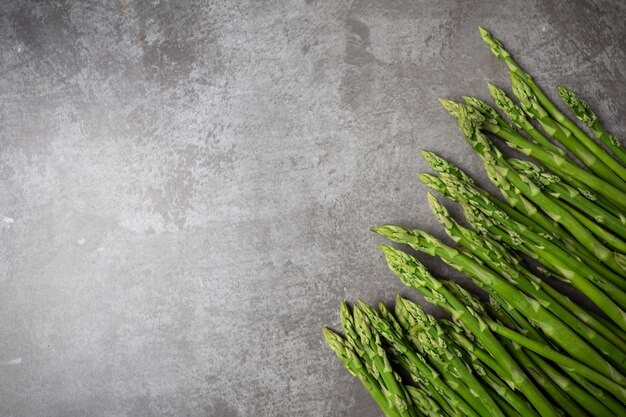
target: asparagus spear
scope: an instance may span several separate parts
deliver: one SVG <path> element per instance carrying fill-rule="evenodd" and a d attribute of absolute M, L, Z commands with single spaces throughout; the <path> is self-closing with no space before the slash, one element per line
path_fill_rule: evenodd
<path fill-rule="evenodd" d="M 462 361 L 459 355 L 449 350 L 448 346 L 449 342 L 443 331 L 439 326 L 435 318 L 429 315 L 419 306 L 413 304 L 408 307 L 398 309 L 406 314 L 400 318 L 404 330 L 410 335 L 419 339 L 414 345 L 419 346 L 440 359 L 442 363 L 448 364 L 450 371 L 457 376 L 468 385 L 473 396 L 477 398 L 482 405 L 477 408 L 487 409 L 486 414 L 493 415 L 503 416 L 502 412 L 493 399 L 478 380 L 473 374 L 467 364 Z M 397 303 L 403 304 L 402 299 L 398 297 Z M 479 410 L 472 405 L 477 411 Z"/>
<path fill-rule="evenodd" d="M 502 139 L 511 147 L 518 150 L 524 154 L 535 158 L 547 167 L 556 172 L 560 173 L 564 173 L 589 187 L 604 197 L 624 212 L 626 212 L 626 193 L 611 184 L 581 168 L 564 157 L 556 153 L 552 152 L 537 144 L 527 139 L 511 129 L 502 127 L 496 124 L 491 123 L 487 120 L 483 120 L 481 126 L 483 130 L 496 135 Z M 447 100 L 440 100 L 444 108 L 454 117 L 458 118 L 460 105 Z M 471 113 L 469 117 L 474 117 L 476 121 L 481 120 Z"/>
<path fill-rule="evenodd" d="M 611 231 L 622 238 L 626 238 L 626 225 L 617 217 L 605 209 L 597 205 L 594 201 L 589 199 L 579 190 L 563 182 L 559 176 L 551 175 L 540 167 L 530 161 L 524 161 L 512 158 L 507 161 L 517 170 L 533 180 L 538 185 L 543 187 L 547 190 L 554 196 L 565 201 L 571 205 L 578 208 Z"/>
<path fill-rule="evenodd" d="M 542 146 L 551 152 L 565 157 L 566 153 L 560 148 L 555 145 L 535 127 L 527 118 L 524 111 L 509 98 L 504 91 L 493 84 L 488 83 L 489 90 L 498 108 L 504 112 L 508 119 L 512 122 L 515 127 L 524 131 L 530 135 L 536 143 Z M 509 128 L 508 124 L 500 122 L 500 119 L 495 119 L 499 122 L 498 125 L 503 128 Z M 473 102 L 466 102 L 482 112 L 480 107 L 475 106 Z"/>
<path fill-rule="evenodd" d="M 445 330 L 439 325 L 439 321 L 424 312 L 420 305 L 398 296 L 396 303 L 396 316 L 407 332 L 419 332 L 432 331 L 444 339 L 446 346 L 453 351 L 466 364 L 471 364 L 475 371 L 479 380 L 476 384 L 487 384 L 484 388 L 488 395 L 495 399 L 500 409 L 507 415 L 511 415 L 509 403 L 513 404 L 515 409 L 525 416 L 537 416 L 536 411 L 513 391 L 506 382 L 481 364 L 481 360 L 474 354 L 475 348 L 480 350 L 479 355 L 484 356 L 498 373 L 503 373 L 500 367 L 490 355 L 470 342 L 471 346 L 471 352 L 455 342 Z M 504 398 L 505 407 L 502 401 L 498 401 L 499 397 Z M 493 391 L 494 383 L 497 388 L 497 393 Z M 487 380 L 487 374 L 492 378 Z"/>
<path fill-rule="evenodd" d="M 562 100 L 572 111 L 578 119 L 590 128 L 595 137 L 601 141 L 614 155 L 622 164 L 626 164 L 626 152 L 617 138 L 607 132 L 598 120 L 597 116 L 585 101 L 577 97 L 575 93 L 568 89 L 562 86 L 557 86 L 557 91 Z"/>
<path fill-rule="evenodd" d="M 403 283 L 416 289 L 422 293 L 428 301 L 444 308 L 467 327 L 489 352 L 500 366 L 501 375 L 511 386 L 519 389 L 543 416 L 557 416 L 558 412 L 537 388 L 482 321 L 480 317 L 469 309 L 455 297 L 449 290 L 445 289 L 439 281 L 435 279 L 417 259 L 403 252 L 386 245 L 380 245 L 390 268 L 400 279 Z"/>
<path fill-rule="evenodd" d="M 511 257 L 495 242 L 480 236 L 473 230 L 462 227 L 451 217 L 446 209 L 429 192 L 429 201 L 432 211 L 436 218 L 445 228 L 450 237 L 483 262 L 485 266 L 498 273 L 542 306 L 551 312 L 584 339 L 577 342 L 568 339 L 567 343 L 575 343 L 590 344 L 594 346 L 605 355 L 605 359 L 612 361 L 618 365 L 623 372 L 626 365 L 626 356 L 622 350 L 587 326 L 561 305 L 550 295 L 544 291 L 537 277 L 532 280 L 528 279 L 528 275 L 524 275 L 514 266 Z M 595 353 L 590 347 L 589 352 Z"/>
<path fill-rule="evenodd" d="M 411 404 L 397 374 L 393 370 L 387 356 L 386 352 L 382 348 L 379 334 L 373 331 L 370 321 L 362 312 L 359 308 L 353 308 L 354 325 L 357 333 L 361 341 L 365 355 L 367 355 L 380 375 L 385 387 L 389 392 L 393 404 L 396 408 L 401 416 L 406 417 L 412 417 Z"/>
<path fill-rule="evenodd" d="M 456 407 L 467 416 L 480 417 L 479 411 L 482 415 L 502 415 L 502 414 L 491 413 L 481 402 L 479 396 L 472 394 L 458 377 L 453 374 L 438 361 L 434 352 L 422 352 L 430 355 L 430 365 L 436 368 L 443 381 L 438 378 L 433 378 L 431 383 L 449 398 L 455 398 Z M 402 333 L 395 332 L 393 327 L 386 321 L 381 319 L 374 309 L 363 302 L 359 301 L 360 309 L 367 316 L 368 320 L 376 330 L 392 347 L 397 354 L 406 356 L 422 374 L 434 371 L 427 368 L 425 357 L 420 355 L 411 348 L 409 342 L 403 337 Z"/>
<path fill-rule="evenodd" d="M 447 398 L 441 393 L 420 374 L 418 369 L 404 356 L 398 355 L 392 355 L 392 359 L 401 366 L 404 371 L 408 374 L 415 385 L 422 387 L 429 392 L 430 396 L 437 404 L 445 414 L 451 417 L 466 417 L 465 414 L 458 410 L 455 398 Z M 411 396 L 409 390 L 407 385 L 407 392 L 409 392 L 409 396 Z"/>
<path fill-rule="evenodd" d="M 550 233 L 529 219 L 480 188 L 475 187 L 472 179 L 459 168 L 434 153 L 423 151 L 423 156 L 432 168 L 441 173 L 446 174 L 442 176 L 447 178 L 452 187 L 459 190 L 467 186 L 472 192 L 479 193 L 480 197 L 485 198 L 487 204 L 491 204 L 490 210 L 501 210 L 509 219 L 521 224 L 541 236 L 549 237 L 550 234 L 556 235 L 567 242 L 567 235 L 558 235 L 559 231 L 555 229 L 550 229 Z M 538 282 L 540 286 L 562 305 L 574 314 L 582 321 L 611 341 L 623 351 L 626 351 L 626 347 L 623 343 L 626 339 L 626 334 L 620 328 L 612 328 L 613 325 L 598 317 L 593 316 L 554 289 L 548 284 L 533 275 L 524 267 L 519 271 L 533 281 Z M 596 262 L 594 257 L 586 254 L 577 246 L 573 245 L 574 241 L 565 244 L 569 251 L 582 259 L 586 264 L 604 276 L 614 274 Z M 427 185 L 457 202 L 458 195 L 450 193 L 446 184 L 440 179 L 429 174 L 419 174 L 419 178 Z M 537 259 L 537 254 L 526 251 L 527 255 Z"/>
<path fill-rule="evenodd" d="M 594 235 L 608 246 L 610 249 L 623 255 L 626 254 L 626 242 L 618 236 L 602 227 L 573 207 L 567 204 L 562 204 L 563 208 L 566 210 Z M 626 290 L 626 282 L 623 280 L 619 282 L 615 282 L 622 290 Z"/>
<path fill-rule="evenodd" d="M 446 333 L 458 347 L 468 353 L 475 368 L 481 370 L 481 377 L 483 381 L 509 404 L 517 412 L 523 416 L 539 417 L 536 413 L 524 399 L 517 395 L 514 391 L 510 389 L 509 384 L 506 380 L 501 379 L 498 375 L 502 375 L 503 371 L 493 357 L 475 342 L 470 340 L 463 332 L 460 327 L 449 321 L 443 320 L 440 323 L 445 327 Z"/>
<path fill-rule="evenodd" d="M 426 416 L 439 417 L 446 417 L 448 414 L 443 410 L 441 408 L 438 403 L 431 398 L 428 392 L 424 388 L 420 387 L 410 386 L 410 385 L 406 387 L 409 395 L 412 401 L 422 414 Z"/>
<path fill-rule="evenodd" d="M 417 229 L 409 230 L 399 226 L 391 225 L 383 225 L 373 230 L 395 242 L 407 244 L 415 250 L 436 256 L 454 268 L 464 273 L 488 287 L 505 299 L 518 310 L 529 317 L 538 326 L 555 342 L 575 358 L 610 378 L 626 383 L 626 378 L 592 348 L 583 341 L 579 335 L 566 325 L 557 317 L 544 308 L 540 303 L 521 293 L 510 283 L 493 271 L 455 249 L 448 246 L 428 233 Z"/>
<path fill-rule="evenodd" d="M 513 102 L 506 94 L 503 90 L 490 83 L 488 85 L 491 94 L 494 99 L 497 106 L 503 111 L 514 126 L 524 131 L 532 137 L 536 144 L 542 146 L 547 150 L 563 157 L 567 158 L 566 153 L 560 148 L 556 146 L 529 122 L 522 109 Z M 598 196 L 587 188 L 585 185 L 563 172 L 553 167 L 556 173 L 569 184 L 578 189 L 588 198 L 595 201 L 604 208 L 613 212 L 617 210 L 615 206 L 604 198 Z M 515 135 L 515 130 L 498 116 L 496 120 L 499 128 L 508 130 Z M 485 103 L 481 106 L 476 106 L 473 102 L 466 99 L 466 102 L 475 108 L 488 119 L 491 120 L 484 111 L 483 107 L 490 107 Z M 493 114 L 490 111 L 489 115 Z"/>
<path fill-rule="evenodd" d="M 626 276 L 626 256 L 619 250 L 624 248 L 620 239 L 594 224 L 590 226 L 590 220 L 583 218 L 576 213 L 571 211 L 570 206 L 560 203 L 557 198 L 542 192 L 540 188 L 530 178 L 518 174 L 513 170 L 492 165 L 485 165 L 486 169 L 495 183 L 512 193 L 523 192 L 527 197 L 531 193 L 535 193 L 533 200 L 551 217 L 566 227 L 576 239 L 587 251 L 576 250 L 576 254 L 581 257 L 586 264 L 611 282 L 606 287 L 608 291 L 613 291 L 615 286 L 615 294 L 620 296 L 625 287 L 624 280 Z M 606 241 L 609 246 L 617 246 L 617 250 L 611 249 L 600 240 Z M 587 255 L 589 252 L 593 253 L 595 259 L 589 259 Z M 570 243 L 569 246 L 579 247 Z M 605 263 L 610 269 L 604 267 Z M 565 237 L 559 234 L 559 238 Z M 512 182 L 507 181 L 510 177 Z"/>
<path fill-rule="evenodd" d="M 488 319 L 486 321 L 490 329 L 494 332 L 513 341 L 514 342 L 558 364 L 571 372 L 575 372 L 592 382 L 602 387 L 616 396 L 621 402 L 626 403 L 626 390 L 622 385 L 603 375 L 595 370 L 584 365 L 568 356 L 559 353 L 547 345 L 535 341 L 507 327 Z"/>
<path fill-rule="evenodd" d="M 481 125 L 485 130 L 495 134 L 504 139 L 512 138 L 513 142 L 507 142 L 509 145 L 526 153 L 526 149 L 517 145 L 526 143 L 536 147 L 536 144 L 529 142 L 524 138 L 515 132 L 515 130 L 498 116 L 494 109 L 480 100 L 474 98 L 466 97 L 466 101 L 472 105 L 466 110 L 476 110 L 486 119 L 482 121 L 479 117 L 471 113 L 469 113 L 473 121 Z M 559 166 L 555 165 L 550 168 L 570 184 L 578 189 L 584 196 L 597 202 L 597 204 L 615 216 L 619 218 L 622 224 L 626 224 L 626 217 L 615 206 L 615 205 L 602 196 L 598 197 L 588 189 L 581 183 L 562 171 Z M 541 226 L 552 233 L 559 234 L 559 232 L 555 231 L 553 223 L 547 221 L 544 215 L 533 208 L 531 204 L 522 197 L 503 190 L 508 202 L 521 212 L 530 217 Z M 451 101 L 442 99 L 440 101 L 450 114 L 457 118 L 460 116 L 460 105 Z M 573 245 L 577 246 L 577 250 L 581 251 L 580 245 Z M 573 169 L 579 169 L 575 164 Z M 573 243 L 567 242 L 569 246 Z"/>
<path fill-rule="evenodd" d="M 378 350 L 377 341 L 372 333 L 367 320 L 358 309 L 354 309 L 354 315 L 347 303 L 342 302 L 340 306 L 340 317 L 345 335 L 348 342 L 359 357 L 360 357 L 369 373 L 377 380 L 388 402 L 398 413 L 402 417 L 410 415 L 410 404 L 396 374 L 394 372 L 389 363 L 385 352 L 382 348 Z"/>
<path fill-rule="evenodd" d="M 595 261 L 590 262 L 584 251 L 576 251 L 578 255 L 586 262 L 588 266 L 597 271 L 611 283 L 605 286 L 610 292 L 615 290 L 616 295 L 622 296 L 626 274 L 626 256 L 620 252 L 609 248 L 596 237 L 594 233 L 600 235 L 600 239 L 607 239 L 612 245 L 616 245 L 621 248 L 619 239 L 613 235 L 596 227 L 588 228 L 589 222 L 586 218 L 582 219 L 570 211 L 569 206 L 560 204 L 557 199 L 541 192 L 539 188 L 527 177 L 519 175 L 508 168 L 501 168 L 491 165 L 484 166 L 495 183 L 512 193 L 523 192 L 526 196 L 535 193 L 534 200 L 548 215 L 563 225 L 567 225 L 567 229 L 575 236 L 577 241 L 595 256 Z M 609 266 L 610 270 L 602 267 L 603 262 Z M 510 177 L 513 182 L 507 182 Z M 582 239 L 591 239 L 586 241 Z"/>
<path fill-rule="evenodd" d="M 576 239 L 599 259 L 604 262 L 612 269 L 621 274 L 626 272 L 626 256 L 612 251 L 594 237 L 592 233 L 580 224 L 575 217 L 558 205 L 553 198 L 544 193 L 526 177 L 520 175 L 507 164 L 499 150 L 493 146 L 486 136 L 477 129 L 478 121 L 476 115 L 472 114 L 467 106 L 459 105 L 458 125 L 466 140 L 481 157 L 493 183 L 500 188 L 506 191 L 513 187 L 521 192 L 526 197 L 537 204 L 547 215 L 567 229 Z"/>
<path fill-rule="evenodd" d="M 508 392 L 502 392 L 503 386 L 498 384 L 497 379 L 495 383 L 495 388 L 487 381 L 486 381 L 488 385 L 487 390 L 495 397 L 498 404 L 503 410 L 508 417 L 522 417 L 523 415 L 518 412 L 510 403 L 506 401 Z M 485 379 L 489 378 L 485 375 Z M 518 400 L 522 400 L 518 398 Z"/>
<path fill-rule="evenodd" d="M 605 282 L 607 278 L 613 282 L 622 282 L 622 277 L 604 266 L 590 253 L 568 234 L 557 227 L 550 227 L 549 223 L 542 223 L 548 230 L 536 223 L 527 216 L 531 216 L 535 220 L 539 220 L 541 213 L 532 213 L 533 206 L 529 204 L 523 214 L 501 202 L 481 189 L 471 187 L 473 192 L 477 192 L 481 197 L 486 199 L 485 203 L 490 204 L 497 210 L 501 211 L 508 219 L 514 221 L 527 228 L 529 233 L 532 232 L 550 241 L 561 248 L 566 250 L 570 257 L 575 257 L 576 261 L 584 270 L 593 270 L 590 276 L 596 284 L 606 290 L 611 291 L 615 284 Z M 445 175 L 440 178 L 424 173 L 418 175 L 424 184 L 451 198 L 448 192 L 448 186 L 441 180 L 445 178 L 448 182 L 456 180 L 462 184 L 456 177 Z M 530 257 L 537 258 L 536 254 L 531 253 Z M 542 249 L 542 247 L 538 247 L 533 250 Z M 558 243 L 557 238 L 563 241 Z M 552 265 L 547 265 L 550 269 Z M 561 243 L 565 246 L 560 247 Z M 541 262 L 545 262 L 544 258 Z"/>
<path fill-rule="evenodd" d="M 387 417 L 401 417 L 398 412 L 388 401 L 375 378 L 366 370 L 355 351 L 351 347 L 348 342 L 328 328 L 324 328 L 323 332 L 329 346 L 336 354 L 351 374 L 359 380 L 370 394 Z"/>
<path fill-rule="evenodd" d="M 552 381 L 584 408 L 595 416 L 624 415 L 626 409 L 616 402 L 606 401 L 610 398 L 600 389 L 596 389 L 593 396 L 588 388 L 591 384 L 575 373 L 571 373 L 568 378 L 541 357 L 532 351 L 524 351 L 528 356 L 541 370 L 539 377 Z M 491 318 L 514 330 L 524 334 L 528 337 L 546 344 L 550 343 L 531 324 L 526 318 L 514 309 L 504 307 L 502 303 L 491 299 L 488 308 Z M 557 392 L 553 396 L 564 410 L 570 415 L 580 414 L 581 410 L 577 407 L 573 409 L 571 404 Z M 607 407 L 599 398 L 603 398 L 606 403 L 611 405 Z M 513 344 L 515 348 L 520 349 L 519 345 Z"/>
<path fill-rule="evenodd" d="M 527 85 L 536 98 L 537 102 L 555 121 L 571 131 L 574 137 L 588 149 L 601 161 L 623 180 L 626 180 L 626 169 L 621 165 L 591 139 L 568 118 L 555 107 L 549 99 L 537 85 L 529 74 L 521 68 L 504 48 L 502 44 L 483 28 L 479 28 L 482 38 L 490 47 L 495 56 L 499 58 L 507 64 L 511 73 L 517 77 Z"/>
<path fill-rule="evenodd" d="M 392 353 L 390 356 L 394 363 L 400 366 L 404 372 L 408 375 L 413 383 L 418 386 L 422 386 L 429 392 L 431 397 L 447 415 L 458 417 L 467 417 L 457 409 L 457 404 L 453 398 L 446 398 L 427 380 L 423 376 L 419 371 L 406 356 L 398 355 Z M 412 398 L 408 390 L 409 385 L 407 385 L 407 395 Z"/>
<path fill-rule="evenodd" d="M 479 231 L 483 228 L 502 237 L 510 237 L 509 244 L 518 248 L 528 255 L 537 258 L 548 268 L 565 279 L 586 295 L 616 323 L 621 328 L 626 330 L 626 314 L 609 295 L 603 292 L 597 285 L 601 284 L 601 278 L 593 271 L 575 257 L 555 244 L 549 239 L 531 231 L 523 225 L 511 219 L 493 205 L 476 190 L 461 183 L 453 177 L 441 175 L 444 195 L 459 203 L 464 210 L 469 220 L 474 222 Z"/>
<path fill-rule="evenodd" d="M 545 132 L 557 140 L 571 152 L 589 169 L 595 174 L 622 190 L 626 190 L 626 182 L 613 170 L 600 159 L 598 154 L 592 151 L 582 144 L 570 130 L 553 119 L 541 105 L 531 88 L 516 73 L 510 73 L 513 91 L 526 115 L 539 123 Z M 604 153 L 603 149 L 599 148 Z"/>
<path fill-rule="evenodd" d="M 587 414 L 577 406 L 572 400 L 568 394 L 569 389 L 563 390 L 550 378 L 546 374 L 539 364 L 542 362 L 531 358 L 532 352 L 528 353 L 519 346 L 507 339 L 503 339 L 502 343 L 531 376 L 539 386 L 541 386 L 566 414 L 572 416 L 584 416 Z M 479 305 L 485 316 L 493 320 L 497 320 L 497 316 L 493 314 L 503 309 L 487 308 L 489 314 L 479 301 L 467 291 L 454 282 L 448 281 L 446 283 L 450 290 L 468 305 L 472 305 L 475 310 Z M 517 311 L 505 301 L 498 299 L 499 304 L 495 303 L 490 306 L 507 306 L 508 311 L 513 312 Z M 523 330 L 536 335 L 543 340 L 539 332 L 530 324 Z M 513 326 L 509 325 L 507 326 L 517 330 L 517 326 L 513 323 Z M 512 324 L 512 319 L 508 321 Z"/>
<path fill-rule="evenodd" d="M 538 342 L 524 335 L 517 331 L 494 320 L 484 313 L 483 318 L 490 328 L 498 334 L 540 355 L 552 360 L 569 372 L 574 372 L 595 383 L 603 387 L 617 396 L 621 401 L 626 403 L 626 398 L 623 394 L 626 390 L 622 384 L 617 383 L 567 356 L 560 353 L 555 350 L 547 343 Z M 471 299 L 466 291 L 464 291 L 465 295 L 461 297 L 464 302 L 473 306 L 477 304 L 476 299 Z M 455 294 L 459 293 L 459 286 L 454 283 L 450 283 L 446 286 L 456 288 Z M 528 326 L 524 331 L 529 330 Z"/>
<path fill-rule="evenodd" d="M 420 177 L 426 185 L 430 186 L 460 204 L 468 212 L 475 212 L 478 208 L 484 212 L 486 216 L 493 216 L 493 218 L 484 218 L 492 225 L 503 223 L 508 230 L 501 232 L 506 236 L 511 235 L 511 246 L 517 248 L 529 256 L 541 262 L 564 280 L 571 282 L 592 299 L 603 300 L 602 304 L 608 311 L 616 305 L 606 298 L 606 294 L 599 292 L 595 285 L 604 285 L 603 279 L 590 269 L 576 257 L 561 248 L 553 242 L 551 237 L 540 232 L 536 233 L 522 223 L 514 220 L 496 206 L 491 204 L 490 200 L 475 189 L 459 182 L 456 178 L 445 175 L 438 178 L 423 174 Z M 613 318 L 619 322 L 620 313 L 616 309 L 613 313 Z M 481 227 L 479 221 L 476 227 Z M 478 215 L 477 211 L 474 215 Z"/>
<path fill-rule="evenodd" d="M 488 200 L 512 219 L 522 224 L 537 233 L 548 236 L 552 236 L 561 240 L 567 249 L 573 252 L 599 273 L 620 280 L 620 276 L 604 266 L 587 250 L 570 235 L 536 208 L 533 204 L 522 197 L 507 195 L 508 200 L 515 208 L 508 206 L 482 189 L 476 188 Z M 431 167 L 439 172 L 449 174 L 467 184 L 474 185 L 474 181 L 470 177 L 457 167 L 438 156 L 429 152 L 423 151 L 423 155 Z M 418 174 L 419 178 L 427 185 L 438 190 L 444 186 L 439 184 L 440 180 L 428 174 Z"/>
<path fill-rule="evenodd" d="M 600 388 L 590 389 L 591 385 L 589 382 L 575 373 L 570 373 L 569 377 L 587 389 L 584 389 L 561 374 L 543 359 L 535 353 L 531 351 L 526 352 L 539 367 L 575 399 L 580 404 L 595 415 L 610 415 L 598 399 L 602 398 L 617 415 L 622 415 L 626 413 L 626 409 L 618 403 L 613 401 Z M 523 334 L 529 338 L 547 345 L 552 345 L 525 317 L 512 307 L 501 302 L 491 297 L 488 307 L 490 317 L 506 326 Z"/>

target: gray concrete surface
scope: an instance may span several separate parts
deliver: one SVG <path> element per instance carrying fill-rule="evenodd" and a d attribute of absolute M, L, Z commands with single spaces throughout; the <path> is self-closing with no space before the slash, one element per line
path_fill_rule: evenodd
<path fill-rule="evenodd" d="M 476 32 L 479 24 L 494 31 L 548 90 L 561 81 L 587 98 L 613 132 L 626 138 L 626 66 L 626 9 L 622 1 L 271 1 L 267 2 L 115 1 L 0 1 L 0 265 L 0 416 L 76 416 L 376 416 L 380 414 L 359 384 L 350 377 L 321 340 L 322 325 L 337 326 L 340 299 L 391 300 L 397 291 L 413 297 L 387 270 L 369 227 L 389 221 L 442 233 L 429 214 L 424 190 L 413 174 L 426 168 L 417 151 L 424 147 L 450 158 L 485 180 L 480 167 L 435 99 L 470 94 L 487 98 L 486 81 L 508 85 L 504 68 L 489 52 Z"/>

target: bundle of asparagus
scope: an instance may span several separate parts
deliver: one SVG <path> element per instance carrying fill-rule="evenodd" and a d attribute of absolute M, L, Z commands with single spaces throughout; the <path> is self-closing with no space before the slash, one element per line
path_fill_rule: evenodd
<path fill-rule="evenodd" d="M 393 313 L 380 303 L 378 311 L 361 301 L 351 309 L 345 302 L 341 304 L 340 315 L 345 338 L 325 327 L 326 341 L 350 372 L 362 382 L 386 416 L 418 417 L 423 416 L 626 416 L 626 189 L 626 153 L 616 138 L 607 132 L 587 104 L 565 87 L 557 86 L 558 94 L 577 119 L 589 128 L 597 143 L 554 105 L 533 80 L 490 33 L 480 27 L 482 38 L 508 67 L 517 104 L 501 89 L 489 83 L 489 90 L 504 118 L 485 101 L 465 96 L 463 104 L 441 99 L 442 106 L 455 118 L 465 139 L 481 158 L 490 181 L 501 191 L 504 202 L 478 186 L 473 179 L 458 167 L 431 152 L 423 152 L 424 158 L 438 175 L 423 173 L 418 176 L 424 184 L 460 205 L 470 229 L 458 223 L 432 193 L 427 195 L 433 214 L 457 246 L 452 247 L 421 230 L 392 225 L 379 226 L 372 230 L 388 239 L 436 257 L 471 278 L 487 294 L 488 302 L 483 302 L 453 281 L 434 278 L 417 258 L 392 246 L 380 245 L 389 266 L 404 284 L 419 291 L 427 301 L 450 312 L 451 320 L 436 319 L 414 303 L 398 296 Z M 569 283 L 596 304 L 602 314 L 584 309 L 550 284 L 542 274 Z M 495 144 L 494 138 L 536 161 L 506 158 Z M 536 261 L 535 269 L 525 259 Z"/>

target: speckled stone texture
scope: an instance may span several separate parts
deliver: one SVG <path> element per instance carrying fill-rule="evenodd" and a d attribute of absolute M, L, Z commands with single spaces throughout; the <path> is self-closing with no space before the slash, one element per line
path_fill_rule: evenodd
<path fill-rule="evenodd" d="M 14 417 L 51 416 L 211 416 L 215 417 L 272 416 L 379 416 L 376 405 L 323 344 L 322 325 L 337 327 L 340 299 L 391 300 L 397 292 L 418 298 L 399 283 L 386 268 L 369 227 L 388 222 L 422 227 L 440 236 L 415 173 L 426 168 L 418 153 L 424 147 L 450 158 L 486 182 L 479 164 L 435 99 L 466 94 L 487 98 L 486 81 L 508 86 L 505 67 L 493 57 L 476 32 L 479 23 L 494 32 L 549 92 L 560 82 L 586 97 L 613 133 L 626 138 L 626 24 L 626 9 L 623 1 L 264 1 L 4 1 L 0 2 L 0 238 L 0 415 Z M 438 272 L 448 271 L 429 260 Z"/>

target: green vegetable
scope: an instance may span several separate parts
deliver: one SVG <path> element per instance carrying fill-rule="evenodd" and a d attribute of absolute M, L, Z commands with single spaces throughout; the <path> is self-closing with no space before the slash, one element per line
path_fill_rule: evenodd
<path fill-rule="evenodd" d="M 509 68 L 511 75 L 525 84 L 536 100 L 536 107 L 541 106 L 550 116 L 554 121 L 570 131 L 575 138 L 584 146 L 600 161 L 608 167 L 623 180 L 626 180 L 626 168 L 618 162 L 591 139 L 569 119 L 564 114 L 559 111 L 533 80 L 532 77 L 521 68 L 504 48 L 502 44 L 483 28 L 480 28 L 480 32 L 483 39 L 489 46 L 496 57 L 504 61 Z"/>
<path fill-rule="evenodd" d="M 488 178 L 501 194 L 501 200 L 480 187 L 465 171 L 432 152 L 422 151 L 422 155 L 438 176 L 424 172 L 418 175 L 423 183 L 459 205 L 470 227 L 459 224 L 442 203 L 429 192 L 428 199 L 433 215 L 454 242 L 454 247 L 421 230 L 392 225 L 374 227 L 373 232 L 437 258 L 470 278 L 489 297 L 486 303 L 454 281 L 436 279 L 416 257 L 387 245 L 380 246 L 390 269 L 406 285 L 420 292 L 426 301 L 447 311 L 453 320 L 437 319 L 417 304 L 398 295 L 394 310 L 380 303 L 377 310 L 360 300 L 352 310 L 345 301 L 340 304 L 340 317 L 345 338 L 324 327 L 326 342 L 351 374 L 358 378 L 386 416 L 397 417 L 497 417 L 626 416 L 626 173 L 626 152 L 618 141 L 604 129 L 589 106 L 568 89 L 558 85 L 557 92 L 574 114 L 612 154 L 596 143 L 556 108 L 534 81 L 490 33 L 480 27 L 480 33 L 492 52 L 508 66 L 517 103 L 501 89 L 488 82 L 489 91 L 508 122 L 486 101 L 464 95 L 465 105 L 443 99 L 439 102 L 456 119 L 467 143 L 481 157 Z M 603 314 L 581 307 L 545 278 L 549 277 L 568 283 L 588 297 Z M 487 135 L 497 138 L 534 161 L 505 157 Z M 526 258 L 538 263 L 536 273 Z"/>
<path fill-rule="evenodd" d="M 390 269 L 400 278 L 403 283 L 416 289 L 422 293 L 428 301 L 445 309 L 451 313 L 454 318 L 463 324 L 494 358 L 499 365 L 502 373 L 502 378 L 507 380 L 510 385 L 515 387 L 524 393 L 540 414 L 548 416 L 558 415 L 556 409 L 543 395 L 508 352 L 491 332 L 480 316 L 472 310 L 468 308 L 427 271 L 425 267 L 414 257 L 389 246 L 381 245 Z M 383 232 L 382 228 L 379 232 Z"/>
<path fill-rule="evenodd" d="M 344 339 L 328 328 L 323 328 L 324 335 L 329 346 L 336 354 L 351 374 L 361 381 L 363 385 L 384 412 L 386 417 L 400 417 L 400 414 L 388 402 L 380 386 L 376 380 L 365 368 L 354 351 Z"/>
<path fill-rule="evenodd" d="M 599 139 L 619 160 L 622 164 L 626 164 L 626 151 L 616 137 L 607 132 L 600 123 L 596 115 L 591 109 L 585 101 L 577 97 L 575 93 L 562 86 L 557 86 L 557 92 L 563 101 L 572 111 L 577 118 L 590 128 L 595 137 Z"/>

